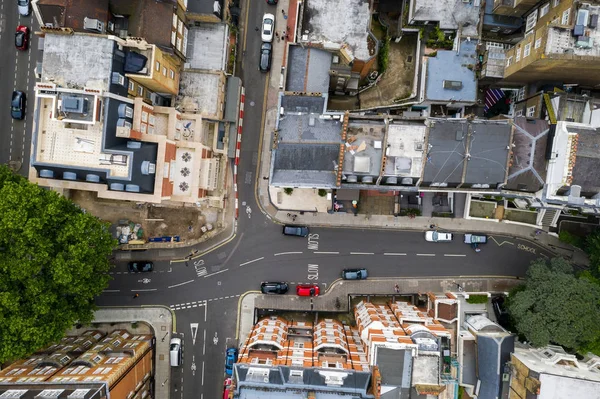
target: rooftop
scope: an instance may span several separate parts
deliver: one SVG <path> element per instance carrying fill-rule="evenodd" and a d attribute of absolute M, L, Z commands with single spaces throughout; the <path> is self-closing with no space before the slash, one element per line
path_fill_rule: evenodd
<path fill-rule="evenodd" d="M 568 128 L 570 134 L 577 133 L 576 155 L 575 164 L 572 170 L 572 185 L 577 185 L 581 186 L 584 193 L 600 193 L 600 179 L 598 173 L 600 169 L 600 128 L 594 128 L 572 126 Z"/>
<path fill-rule="evenodd" d="M 190 13 L 207 14 L 214 15 L 213 13 L 215 0 L 187 0 L 187 12 Z M 222 0 L 218 2 L 223 6 L 223 2 Z"/>
<path fill-rule="evenodd" d="M 328 43 L 341 45 L 347 44 L 354 57 L 360 60 L 369 60 L 372 55 L 369 50 L 367 38 L 369 34 L 371 15 L 368 0 L 331 0 L 327 1 L 309 0 L 304 3 L 305 8 L 301 36 L 303 41 Z"/>
<path fill-rule="evenodd" d="M 290 45 L 288 54 L 286 84 L 286 91 L 299 92 L 310 92 L 327 93 L 329 90 L 329 71 L 333 56 L 330 52 L 316 48 Z"/>
<path fill-rule="evenodd" d="M 481 384 L 478 397 L 483 398 L 499 398 L 502 391 L 502 375 L 505 363 L 510 360 L 510 354 L 514 351 L 515 335 L 507 334 L 500 336 L 477 335 L 477 360 L 476 365 L 478 370 L 477 375 Z"/>
<path fill-rule="evenodd" d="M 420 177 L 422 171 L 423 153 L 426 129 L 425 124 L 403 123 L 391 123 L 389 126 L 387 142 L 388 146 L 386 153 L 387 157 L 385 168 L 385 175 L 407 177 Z"/>
<path fill-rule="evenodd" d="M 465 37 L 469 36 L 474 37 L 478 36 L 477 27 L 479 22 L 480 10 L 479 6 L 475 6 L 470 2 L 466 2 L 463 0 L 415 0 L 411 2 L 412 7 L 410 8 L 409 21 L 438 21 L 440 29 L 445 30 L 457 30 L 461 27 L 461 36 Z"/>
<path fill-rule="evenodd" d="M 110 83 L 115 42 L 105 37 L 93 35 L 68 35 L 46 34 L 44 42 L 44 54 L 42 66 L 42 82 L 51 82 L 63 87 L 76 88 L 89 88 L 107 90 Z"/>
<path fill-rule="evenodd" d="M 575 16 L 571 16 L 571 20 L 575 25 L 575 29 L 552 26 L 548 27 L 548 33 L 545 50 L 546 54 L 572 54 L 578 56 L 591 56 L 596 57 L 600 56 L 600 29 L 596 26 L 589 28 L 589 22 L 593 15 L 600 16 L 600 5 L 592 5 L 588 3 L 583 3 Z M 575 32 L 580 28 L 582 35 L 575 35 Z"/>
<path fill-rule="evenodd" d="M 513 141 L 511 161 L 507 183 L 504 189 L 531 192 L 536 192 L 542 189 L 545 183 L 546 177 L 546 161 L 545 156 L 548 139 L 549 126 L 547 120 L 534 119 L 522 117 L 518 117 L 514 119 L 515 131 Z"/>
<path fill-rule="evenodd" d="M 222 76 L 218 73 L 203 73 L 192 71 L 187 71 L 183 70 L 180 75 L 179 93 L 175 101 L 177 107 L 181 107 L 183 112 L 199 112 L 205 115 L 215 115 L 220 112 L 219 105 L 219 95 L 221 88 Z"/>
<path fill-rule="evenodd" d="M 472 103 L 476 101 L 477 97 L 477 83 L 475 75 L 475 66 L 477 62 L 477 40 L 463 40 L 460 44 L 459 52 L 448 50 L 438 50 L 436 57 L 428 57 L 427 64 L 426 99 L 433 101 L 442 101 L 447 102 L 451 101 Z"/>
<path fill-rule="evenodd" d="M 84 18 L 88 18 L 97 19 L 102 22 L 107 23 L 109 14 L 109 0 L 39 0 L 37 4 L 44 22 L 51 23 L 55 23 L 59 26 L 64 27 L 69 27 L 76 30 L 83 30 Z"/>
<path fill-rule="evenodd" d="M 224 70 L 226 61 L 226 51 L 228 39 L 226 25 L 221 23 L 200 23 L 200 26 L 195 25 L 189 29 L 185 68 L 190 69 L 217 70 Z"/>
<path fill-rule="evenodd" d="M 346 151 L 343 162 L 343 171 L 345 175 L 371 176 L 376 180 L 379 175 L 381 169 L 383 153 L 382 145 L 385 134 L 385 125 L 383 121 L 355 120 L 351 120 L 348 122 Z"/>

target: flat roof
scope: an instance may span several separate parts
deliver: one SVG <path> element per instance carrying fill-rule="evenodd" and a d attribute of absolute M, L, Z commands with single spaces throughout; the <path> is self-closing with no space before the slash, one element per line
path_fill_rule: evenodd
<path fill-rule="evenodd" d="M 461 33 L 463 37 L 470 36 L 477 37 L 477 29 L 479 21 L 480 11 L 480 7 L 472 4 L 474 2 L 464 2 L 464 0 L 412 0 L 409 18 L 418 21 L 438 21 L 440 29 L 445 30 L 456 30 L 461 26 Z"/>
<path fill-rule="evenodd" d="M 343 168 L 344 174 L 349 174 L 363 176 L 372 176 L 376 178 L 379 175 L 382 163 L 383 151 L 383 142 L 385 135 L 385 124 L 383 121 L 355 120 L 350 120 L 348 124 L 345 149 L 345 154 L 343 162 Z"/>
<path fill-rule="evenodd" d="M 187 13 L 209 14 L 214 15 L 213 13 L 215 0 L 187 0 Z M 221 7 L 223 6 L 223 0 L 219 0 Z"/>
<path fill-rule="evenodd" d="M 180 79 L 179 94 L 177 95 L 175 103 L 181 108 L 183 112 L 200 112 L 210 115 L 214 115 L 218 113 L 219 109 L 220 75 L 217 73 L 207 73 L 183 70 L 180 75 Z"/>
<path fill-rule="evenodd" d="M 155 44 L 163 50 L 171 50 L 171 32 L 174 9 L 173 1 L 120 0 L 110 0 L 110 9 L 113 14 L 128 15 L 128 32 L 131 36 L 144 38 L 149 43 Z"/>
<path fill-rule="evenodd" d="M 304 4 L 305 9 L 303 17 L 301 36 L 307 35 L 307 41 L 314 42 L 335 43 L 340 45 L 345 44 L 349 46 L 352 53 L 359 60 L 369 60 L 372 56 L 369 50 L 367 39 L 370 27 L 371 13 L 368 0 L 307 0 Z"/>
<path fill-rule="evenodd" d="M 598 172 L 600 169 L 600 128 L 581 128 L 574 126 L 568 126 L 569 133 L 576 133 L 578 138 L 576 149 L 576 155 L 575 164 L 572 171 L 572 180 L 571 185 L 578 185 L 582 187 L 582 192 L 587 193 L 596 193 L 600 192 L 600 178 Z"/>
<path fill-rule="evenodd" d="M 333 54 L 327 51 L 310 47 L 304 47 L 296 45 L 290 45 L 288 54 L 286 82 L 286 91 L 301 92 L 312 92 L 327 93 L 329 90 L 329 70 L 331 65 Z"/>
<path fill-rule="evenodd" d="M 78 88 L 86 87 L 96 89 L 108 90 L 111 77 L 115 42 L 105 37 L 97 35 L 63 35 L 46 33 L 44 43 L 44 53 L 42 65 L 42 82 L 51 82 L 63 87 Z"/>
<path fill-rule="evenodd" d="M 472 126 L 471 139 L 469 143 L 469 152 L 470 158 L 467 164 L 467 170 L 465 178 L 465 183 L 480 183 L 499 184 L 505 182 L 506 178 L 508 159 L 510 151 L 511 135 L 512 127 L 507 123 L 487 123 L 483 121 L 473 121 Z"/>
<path fill-rule="evenodd" d="M 454 51 L 450 50 L 438 50 L 436 57 L 428 57 L 427 62 L 426 95 L 426 99 L 434 101 L 442 101 L 475 102 L 477 98 L 477 82 L 475 72 L 475 66 L 478 61 L 476 52 L 477 40 L 462 40 L 458 54 Z M 460 82 L 460 87 L 448 87 L 450 82 Z"/>
<path fill-rule="evenodd" d="M 186 56 L 186 69 L 224 70 L 226 55 L 226 42 L 228 39 L 226 25 L 222 23 L 199 23 L 199 26 L 194 25 L 189 29 L 188 36 L 188 42 Z"/>
<path fill-rule="evenodd" d="M 424 124 L 408 123 L 398 123 L 394 122 L 389 125 L 387 142 L 388 146 L 387 155 L 387 161 L 385 167 L 385 175 L 413 177 L 421 177 L 422 168 L 425 136 L 427 128 Z"/>
<path fill-rule="evenodd" d="M 43 19 L 44 23 L 52 23 L 57 22 L 59 26 L 68 27 L 77 30 L 83 30 L 84 20 L 86 18 L 97 19 L 102 22 L 107 23 L 109 15 L 109 0 L 39 0 L 37 4 Z"/>

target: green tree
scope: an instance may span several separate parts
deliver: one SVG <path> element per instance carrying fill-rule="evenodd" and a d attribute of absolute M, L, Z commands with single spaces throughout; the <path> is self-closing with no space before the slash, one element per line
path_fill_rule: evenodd
<path fill-rule="evenodd" d="M 571 264 L 562 258 L 554 258 L 549 261 L 541 259 L 532 262 L 527 272 L 527 279 L 524 285 L 512 292 L 508 299 L 507 306 L 517 331 L 535 346 L 543 346 L 551 343 L 574 349 L 579 349 L 594 342 L 600 335 L 600 287 L 585 278 L 578 278 L 574 275 Z"/>
<path fill-rule="evenodd" d="M 67 330 L 77 322 L 86 323 L 91 322 L 95 308 L 94 299 L 108 285 L 110 264 L 108 258 L 116 244 L 108 230 L 108 224 L 87 213 L 82 212 L 75 204 L 53 191 L 43 189 L 14 174 L 6 167 L 0 165 L 0 250 L 0 363 L 25 356 L 61 338 Z"/>
<path fill-rule="evenodd" d="M 596 231 L 588 236 L 585 242 L 584 248 L 589 257 L 590 265 L 590 269 L 593 275 L 600 278 L 600 231 Z"/>

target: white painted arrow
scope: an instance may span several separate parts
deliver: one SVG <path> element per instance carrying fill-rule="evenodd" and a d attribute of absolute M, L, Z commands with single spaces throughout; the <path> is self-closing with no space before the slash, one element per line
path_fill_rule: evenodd
<path fill-rule="evenodd" d="M 192 335 L 193 345 L 195 345 L 196 335 L 198 328 L 198 323 L 190 323 L 191 331 Z"/>

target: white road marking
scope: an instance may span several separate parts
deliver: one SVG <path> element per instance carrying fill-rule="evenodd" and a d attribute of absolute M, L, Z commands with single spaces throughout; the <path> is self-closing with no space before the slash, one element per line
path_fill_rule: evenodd
<path fill-rule="evenodd" d="M 120 290 L 112 290 L 108 289 L 110 290 L 103 290 L 103 292 L 120 292 Z"/>
<path fill-rule="evenodd" d="M 206 345 L 206 329 L 204 329 L 203 340 L 203 355 L 205 355 Z"/>
<path fill-rule="evenodd" d="M 351 255 L 374 255 L 374 253 L 370 252 L 350 252 Z"/>
<path fill-rule="evenodd" d="M 466 257 L 466 254 L 444 254 L 445 257 Z"/>
<path fill-rule="evenodd" d="M 157 289 L 139 289 L 135 290 L 131 290 L 131 292 L 144 292 L 157 291 Z"/>
<path fill-rule="evenodd" d="M 287 252 L 277 253 L 273 255 L 275 256 L 285 255 L 296 254 L 302 254 L 303 252 L 299 251 L 301 252 Z"/>
<path fill-rule="evenodd" d="M 418 253 L 415 255 L 420 256 L 436 256 L 436 254 L 420 254 Z"/>
<path fill-rule="evenodd" d="M 202 385 L 204 385 L 204 378 L 205 364 L 203 360 L 202 365 Z"/>
<path fill-rule="evenodd" d="M 193 345 L 195 345 L 197 331 L 198 329 L 198 323 L 190 323 L 192 337 Z"/>
<path fill-rule="evenodd" d="M 242 266 L 256 262 L 264 259 L 264 257 L 261 257 L 244 263 L 242 263 L 238 266 Z"/>
<path fill-rule="evenodd" d="M 193 282 L 194 281 L 193 279 L 182 283 L 170 286 L 168 286 L 168 288 L 172 288 L 180 286 Z"/>
<path fill-rule="evenodd" d="M 314 254 L 339 254 L 339 252 L 335 252 L 331 251 L 330 252 L 324 251 L 319 252 L 315 251 Z"/>
<path fill-rule="evenodd" d="M 225 269 L 211 274 L 205 275 L 204 278 L 210 277 L 223 272 L 227 271 L 229 269 Z"/>
<path fill-rule="evenodd" d="M 404 253 L 384 253 L 384 256 L 405 256 L 408 254 Z"/>

